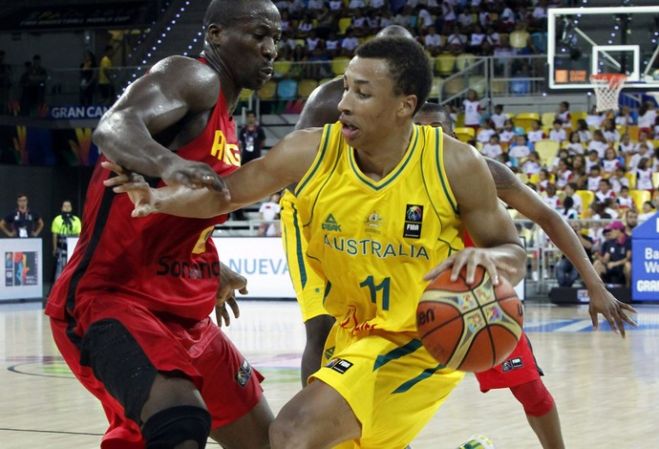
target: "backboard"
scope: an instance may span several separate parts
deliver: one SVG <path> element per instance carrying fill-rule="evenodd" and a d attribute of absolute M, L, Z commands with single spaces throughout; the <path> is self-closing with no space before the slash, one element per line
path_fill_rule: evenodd
<path fill-rule="evenodd" d="M 624 89 L 659 90 L 659 6 L 624 6 L 561 8 L 549 8 L 548 13 L 548 77 L 550 90 L 589 90 L 595 88 L 590 78 L 592 74 L 607 73 L 616 73 L 628 75 Z"/>

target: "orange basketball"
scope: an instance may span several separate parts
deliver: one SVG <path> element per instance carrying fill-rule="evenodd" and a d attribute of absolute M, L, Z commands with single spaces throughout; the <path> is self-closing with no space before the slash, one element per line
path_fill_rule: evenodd
<path fill-rule="evenodd" d="M 425 347 L 437 361 L 450 367 L 464 371 L 477 372 L 484 371 L 503 362 L 515 347 L 522 333 L 523 315 L 523 307 L 510 283 L 500 275 L 500 284 L 494 288 L 489 275 L 483 267 L 477 266 L 474 285 L 469 286 L 466 282 L 466 268 L 462 269 L 456 282 L 450 282 L 451 269 L 445 270 L 429 284 L 421 298 L 417 310 L 417 326 L 420 337 Z"/>

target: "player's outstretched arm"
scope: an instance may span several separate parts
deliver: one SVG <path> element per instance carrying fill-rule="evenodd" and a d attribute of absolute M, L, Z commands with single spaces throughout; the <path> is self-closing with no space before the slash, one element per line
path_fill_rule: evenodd
<path fill-rule="evenodd" d="M 590 300 L 589 309 L 594 329 L 599 325 L 598 314 L 602 314 L 608 322 L 613 330 L 618 330 L 624 338 L 625 334 L 624 322 L 633 325 L 637 325 L 626 313 L 636 313 L 633 307 L 617 300 L 607 289 L 595 270 L 576 234 L 564 219 L 554 210 L 541 200 L 538 194 L 519 181 L 511 170 L 500 162 L 485 157 L 489 169 L 493 176 L 499 198 L 531 220 L 540 225 L 549 237 L 577 269 L 588 290 Z"/>
<path fill-rule="evenodd" d="M 156 189 L 149 187 L 142 177 L 125 171 L 116 164 L 104 162 L 103 167 L 114 171 L 119 175 L 104 181 L 106 187 L 111 187 L 117 193 L 127 193 L 135 205 L 134 217 L 146 216 L 152 213 L 160 213 L 191 218 L 208 218 L 223 214 L 258 201 L 267 196 L 301 179 L 311 165 L 315 158 L 322 133 L 321 128 L 307 130 L 295 131 L 284 138 L 261 158 L 252 161 L 225 178 L 227 192 L 204 188 L 191 188 L 183 185 L 167 186 Z"/>
<path fill-rule="evenodd" d="M 524 278 L 526 254 L 522 247 L 512 220 L 503 207 L 498 202 L 495 185 L 485 162 L 475 149 L 445 135 L 444 140 L 444 155 L 445 167 L 451 188 L 457 201 L 460 216 L 477 247 L 465 249 L 451 256 L 443 263 L 426 276 L 427 279 L 449 267 L 453 267 L 451 279 L 455 280 L 462 267 L 467 266 L 466 283 L 473 283 L 476 265 L 481 265 L 488 271 L 496 286 L 500 272 L 514 285 Z"/>
<path fill-rule="evenodd" d="M 219 94 L 219 79 L 211 68 L 193 59 L 180 56 L 174 56 L 165 59 L 153 66 L 149 72 L 134 82 L 102 118 L 93 135 L 93 140 L 107 158 L 128 170 L 140 173 L 150 177 L 162 178 L 166 182 L 200 187 L 205 186 L 220 190 L 223 186 L 219 177 L 207 164 L 185 160 L 158 142 L 153 137 L 180 121 L 184 116 L 210 110 L 215 104 Z"/>

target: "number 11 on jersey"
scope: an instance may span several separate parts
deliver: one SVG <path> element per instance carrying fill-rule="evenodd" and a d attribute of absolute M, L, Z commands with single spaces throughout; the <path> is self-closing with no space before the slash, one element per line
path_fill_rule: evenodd
<path fill-rule="evenodd" d="M 368 287 L 369 289 L 371 300 L 372 303 L 377 304 L 378 292 L 382 291 L 382 298 L 381 302 L 382 306 L 382 310 L 389 311 L 390 285 L 390 278 L 386 277 L 382 282 L 377 285 L 376 286 L 374 278 L 371 274 L 365 280 L 360 283 L 360 287 Z"/>

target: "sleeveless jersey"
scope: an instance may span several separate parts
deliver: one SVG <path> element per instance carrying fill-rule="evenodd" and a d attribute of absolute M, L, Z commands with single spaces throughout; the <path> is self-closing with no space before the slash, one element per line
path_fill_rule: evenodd
<path fill-rule="evenodd" d="M 326 280 L 324 305 L 327 311 L 337 319 L 341 326 L 358 335 L 373 332 L 407 332 L 416 334 L 416 306 L 427 284 L 422 277 L 453 252 L 462 249 L 461 224 L 457 212 L 457 205 L 445 172 L 443 161 L 442 131 L 428 126 L 415 126 L 409 146 L 399 164 L 383 179 L 376 181 L 361 173 L 355 158 L 355 150 L 348 145 L 341 134 L 341 123 L 325 126 L 316 159 L 296 188 L 296 218 L 308 243 L 307 258 L 311 267 Z"/>
<path fill-rule="evenodd" d="M 227 217 L 216 217 L 209 219 L 191 219 L 159 214 L 137 219 L 130 217 L 133 205 L 126 194 L 116 195 L 102 184 L 112 174 L 101 167 L 99 163 L 95 169 L 87 193 L 81 237 L 70 262 L 54 286 L 45 313 L 55 318 L 75 317 L 78 310 L 108 295 L 118 296 L 144 304 L 151 310 L 197 320 L 203 319 L 213 310 L 219 281 L 219 258 L 211 236 L 215 224 L 223 222 Z M 220 175 L 227 175 L 239 167 L 240 159 L 234 122 L 221 92 L 204 130 L 190 142 L 176 151 L 181 158 L 207 163 Z"/>

